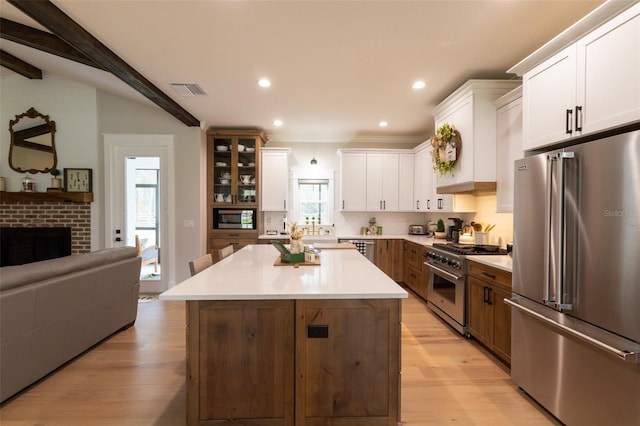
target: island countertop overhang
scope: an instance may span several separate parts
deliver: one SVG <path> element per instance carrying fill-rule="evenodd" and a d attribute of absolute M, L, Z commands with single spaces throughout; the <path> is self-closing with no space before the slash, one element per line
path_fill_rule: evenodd
<path fill-rule="evenodd" d="M 408 293 L 356 250 L 323 250 L 320 254 L 320 265 L 312 266 L 273 266 L 280 253 L 272 245 L 250 245 L 217 263 L 209 268 L 173 287 L 160 295 L 160 300 L 271 300 L 294 299 L 393 299 L 408 298 Z"/>

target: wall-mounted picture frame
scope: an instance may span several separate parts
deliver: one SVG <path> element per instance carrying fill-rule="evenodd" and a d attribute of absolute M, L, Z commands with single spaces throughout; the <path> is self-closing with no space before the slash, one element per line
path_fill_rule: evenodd
<path fill-rule="evenodd" d="M 88 168 L 64 168 L 64 191 L 69 192 L 75 192 L 92 193 L 92 169 Z"/>

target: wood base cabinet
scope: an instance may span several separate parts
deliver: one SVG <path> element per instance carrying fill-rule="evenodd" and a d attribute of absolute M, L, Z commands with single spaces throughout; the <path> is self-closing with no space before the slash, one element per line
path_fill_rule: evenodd
<path fill-rule="evenodd" d="M 375 265 L 395 281 L 399 282 L 403 280 L 403 240 L 393 239 L 375 240 Z"/>
<path fill-rule="evenodd" d="M 480 342 L 508 365 L 510 365 L 511 353 L 511 308 L 502 301 L 511 297 L 511 273 L 474 262 L 469 260 L 468 283 L 468 333 Z"/>
<path fill-rule="evenodd" d="M 424 262 L 424 255 L 426 251 L 425 247 L 415 243 L 409 242 L 404 242 L 404 283 L 420 297 L 426 300 L 427 296 L 427 283 Z"/>
<path fill-rule="evenodd" d="M 349 425 L 394 426 L 400 421 L 400 333 L 401 299 L 358 299 L 354 300 L 258 300 L 236 301 L 187 301 L 187 425 L 246 425 L 257 426 Z"/>

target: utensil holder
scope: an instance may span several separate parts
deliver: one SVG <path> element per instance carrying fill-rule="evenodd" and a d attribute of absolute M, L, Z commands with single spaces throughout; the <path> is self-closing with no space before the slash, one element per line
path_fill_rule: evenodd
<path fill-rule="evenodd" d="M 475 238 L 475 244 L 480 245 L 488 244 L 489 240 L 489 237 L 488 232 L 477 232 L 477 230 L 474 234 Z"/>

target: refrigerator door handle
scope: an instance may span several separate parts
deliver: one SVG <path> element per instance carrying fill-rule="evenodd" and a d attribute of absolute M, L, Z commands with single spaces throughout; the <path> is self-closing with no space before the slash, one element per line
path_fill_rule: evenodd
<path fill-rule="evenodd" d="M 545 208 L 546 213 L 545 218 L 544 247 L 544 271 L 543 294 L 543 304 L 553 307 L 555 304 L 555 297 L 551 297 L 550 290 L 551 282 L 550 278 L 551 268 L 550 260 L 551 252 L 551 225 L 553 193 L 553 183 L 552 185 L 554 163 L 556 159 L 555 155 L 547 155 L 547 172 L 545 192 L 546 193 Z"/>
<path fill-rule="evenodd" d="M 518 303 L 518 299 L 514 298 L 510 299 L 506 298 L 502 301 L 507 304 L 532 316 L 542 321 L 551 326 L 561 330 L 572 336 L 589 343 L 609 353 L 614 355 L 627 362 L 640 364 L 640 351 L 628 351 L 615 348 L 605 343 L 570 328 L 532 310 Z"/>
<path fill-rule="evenodd" d="M 559 190 L 556 215 L 558 222 L 558 231 L 557 240 L 559 243 L 559 250 L 557 250 L 557 263 L 555 284 L 556 286 L 555 292 L 557 301 L 555 307 L 560 310 L 565 309 L 572 309 L 572 303 L 565 303 L 566 277 L 566 261 L 565 257 L 566 241 L 565 216 L 566 212 L 565 205 L 565 160 L 575 158 L 574 152 L 562 152 L 558 154 L 558 186 Z"/>

